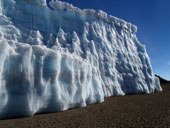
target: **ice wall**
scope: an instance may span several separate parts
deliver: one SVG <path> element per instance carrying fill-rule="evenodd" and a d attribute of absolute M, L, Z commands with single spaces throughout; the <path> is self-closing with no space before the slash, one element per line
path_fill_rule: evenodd
<path fill-rule="evenodd" d="M 0 1 L 0 15 L 2 15 L 2 1 Z"/>
<path fill-rule="evenodd" d="M 100 10 L 98 11 L 85 9 L 84 11 L 72 5 L 61 1 L 27 0 L 1 0 L 0 3 L 0 118 L 7 118 L 27 116 L 31 116 L 38 113 L 64 111 L 70 108 L 83 107 L 89 104 L 99 103 L 103 102 L 105 97 L 116 95 L 151 93 L 162 90 L 158 79 L 154 76 L 148 55 L 145 48 L 138 40 L 135 34 L 137 30 L 136 26 L 115 17 L 111 16 Z"/>

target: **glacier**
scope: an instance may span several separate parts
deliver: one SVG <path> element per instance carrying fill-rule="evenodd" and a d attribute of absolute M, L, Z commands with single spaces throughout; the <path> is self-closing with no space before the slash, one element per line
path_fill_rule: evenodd
<path fill-rule="evenodd" d="M 137 27 L 125 21 L 107 14 L 101 10 L 85 9 L 82 10 L 68 3 L 55 0 L 1 0 L 0 3 L 0 119 L 28 116 L 40 113 L 60 112 L 71 108 L 84 107 L 88 104 L 102 103 L 105 97 L 125 95 L 128 94 L 147 94 L 162 91 L 159 80 L 153 73 L 151 64 L 145 46 L 139 42 L 136 36 Z"/>

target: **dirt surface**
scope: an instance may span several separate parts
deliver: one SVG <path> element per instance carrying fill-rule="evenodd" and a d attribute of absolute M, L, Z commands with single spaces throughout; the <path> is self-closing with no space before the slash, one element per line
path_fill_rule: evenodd
<path fill-rule="evenodd" d="M 142 127 L 152 127 L 163 128 L 170 127 L 170 84 L 162 84 L 164 91 L 160 93 L 156 93 L 148 95 L 131 95 L 120 97 L 114 97 L 106 98 L 104 103 L 101 104 L 89 105 L 87 107 L 83 108 L 74 109 L 63 112 L 56 113 L 52 114 L 46 114 L 38 115 L 31 117 L 7 120 L 0 120 L 0 128 L 106 128 L 133 127 L 137 128 Z"/>

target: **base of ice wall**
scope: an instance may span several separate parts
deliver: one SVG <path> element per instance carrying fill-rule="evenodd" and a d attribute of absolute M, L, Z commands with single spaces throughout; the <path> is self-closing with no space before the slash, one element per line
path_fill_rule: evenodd
<path fill-rule="evenodd" d="M 6 117 L 29 116 L 36 114 L 34 113 L 52 112 L 63 111 L 69 109 L 69 108 L 82 107 L 86 106 L 88 104 L 100 103 L 104 101 L 104 95 L 102 87 L 100 74 L 99 70 L 91 66 L 89 62 L 83 61 L 80 57 L 67 53 L 63 53 L 56 51 L 41 46 L 33 46 L 22 44 L 15 44 L 17 49 L 13 49 L 5 42 L 0 42 L 0 56 L 1 60 L 0 65 L 0 82 L 1 80 L 0 86 L 1 88 L 0 99 L 2 99 L 0 105 L 0 118 Z"/>

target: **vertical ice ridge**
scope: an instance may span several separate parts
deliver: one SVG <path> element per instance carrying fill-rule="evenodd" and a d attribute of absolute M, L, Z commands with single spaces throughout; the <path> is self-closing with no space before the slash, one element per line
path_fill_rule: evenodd
<path fill-rule="evenodd" d="M 0 1 L 0 15 L 2 15 L 2 1 Z"/>

